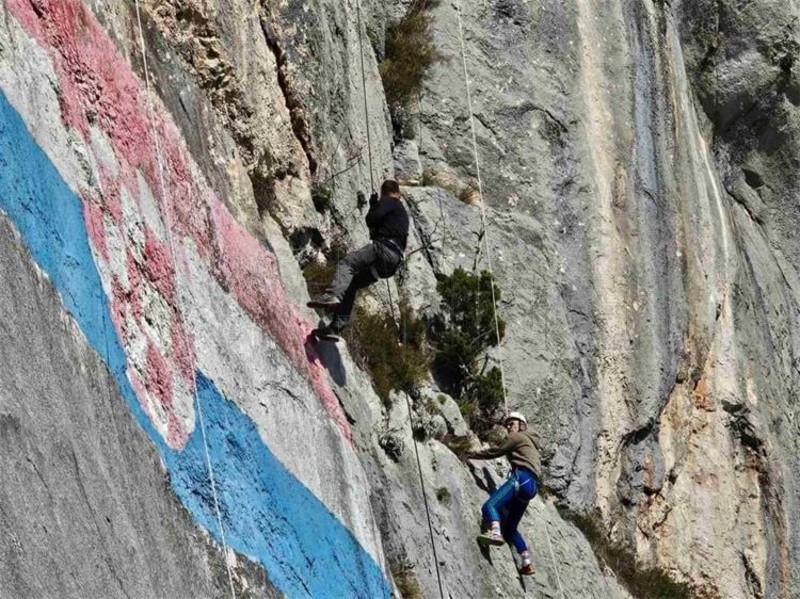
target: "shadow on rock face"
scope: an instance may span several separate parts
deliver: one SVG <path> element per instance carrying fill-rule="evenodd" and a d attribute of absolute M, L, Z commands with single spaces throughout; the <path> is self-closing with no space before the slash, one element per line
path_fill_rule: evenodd
<path fill-rule="evenodd" d="M 470 471 L 477 487 L 485 491 L 490 495 L 497 489 L 497 486 L 492 475 L 487 467 L 476 468 L 470 464 Z"/>
<path fill-rule="evenodd" d="M 491 552 L 490 547 L 482 545 L 475 540 L 475 544 L 477 545 L 482 556 L 488 563 L 488 564 L 493 566 L 494 564 L 491 557 Z"/>
<path fill-rule="evenodd" d="M 345 386 L 347 381 L 346 369 L 345 369 L 337 343 L 333 340 L 317 339 L 310 335 L 306 338 L 305 345 L 306 354 L 309 361 L 319 361 L 329 373 L 333 381 L 340 386 Z"/>

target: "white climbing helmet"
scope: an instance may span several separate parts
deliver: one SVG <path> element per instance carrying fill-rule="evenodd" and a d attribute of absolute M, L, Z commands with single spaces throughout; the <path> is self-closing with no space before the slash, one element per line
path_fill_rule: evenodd
<path fill-rule="evenodd" d="M 507 424 L 511 420 L 517 420 L 523 423 L 527 426 L 527 421 L 524 415 L 520 412 L 516 411 L 511 411 L 506 417 L 504 423 Z"/>

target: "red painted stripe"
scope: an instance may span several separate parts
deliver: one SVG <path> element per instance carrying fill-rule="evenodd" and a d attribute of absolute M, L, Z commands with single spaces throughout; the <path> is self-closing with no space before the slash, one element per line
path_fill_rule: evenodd
<path fill-rule="evenodd" d="M 109 194 L 100 198 L 100 207 L 91 205 L 92 196 L 97 203 L 97 190 L 81 190 L 91 240 L 102 256 L 107 257 L 102 213 L 108 214 L 114 223 L 121 224 L 119 189 L 124 185 L 133 196 L 138 195 L 137 171 L 141 172 L 160 205 L 163 217 L 166 194 L 172 230 L 178 240 L 189 236 L 219 283 L 230 292 L 260 327 L 274 338 L 296 368 L 308 378 L 329 414 L 336 421 L 347 440 L 352 439 L 349 425 L 312 347 L 306 344 L 306 335 L 313 327 L 286 298 L 275 257 L 237 222 L 201 177 L 192 176 L 189 153 L 174 123 L 158 101 L 154 119 L 165 169 L 166 193 L 162 195 L 145 88 L 90 10 L 79 0 L 5 0 L 8 9 L 49 54 L 59 81 L 62 117 L 65 126 L 77 130 L 88 144 L 91 126 L 101 129 L 108 137 L 120 166 L 117 175 L 102 171 L 103 191 Z M 169 300 L 174 299 L 176 287 L 168 247 L 160 244 L 152 232 L 148 230 L 144 264 L 128 260 L 132 280 L 146 279 Z M 194 354 L 191 337 L 178 327 L 172 331 L 177 369 L 186 377 L 186 356 Z M 142 384 L 161 398 L 165 409 L 172 405 L 164 393 L 166 382 L 155 374 Z M 170 439 L 186 439 L 179 423 L 169 419 Z M 123 333 L 122 310 L 113 309 L 118 333 Z M 186 255 L 175 256 L 178 264 L 185 264 Z M 140 297 L 128 298 L 136 306 Z M 161 362 L 148 353 L 148 361 Z M 134 381 L 139 393 L 142 381 Z"/>

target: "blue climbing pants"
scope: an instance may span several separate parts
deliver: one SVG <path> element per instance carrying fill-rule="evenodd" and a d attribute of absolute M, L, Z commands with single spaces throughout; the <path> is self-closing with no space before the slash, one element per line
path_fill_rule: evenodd
<path fill-rule="evenodd" d="M 520 521 L 526 510 L 529 503 L 536 495 L 538 488 L 538 482 L 534 474 L 523 468 L 514 468 L 505 483 L 495 490 L 487 501 L 483 504 L 482 513 L 485 521 L 500 521 L 502 535 L 506 542 L 513 544 L 519 554 L 528 549 L 524 539 L 517 529 Z"/>

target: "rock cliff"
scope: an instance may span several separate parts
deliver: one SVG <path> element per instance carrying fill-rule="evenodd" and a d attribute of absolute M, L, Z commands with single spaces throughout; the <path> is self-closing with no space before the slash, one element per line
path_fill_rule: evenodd
<path fill-rule="evenodd" d="M 216 3 L 203 0 L 5 0 L 0 23 L 0 332 L 3 372 L 0 378 L 0 597 L 172 596 L 415 597 L 675 597 L 788 598 L 800 596 L 800 506 L 797 405 L 800 376 L 800 213 L 798 209 L 798 7 L 787 1 L 672 0 L 443 0 L 430 5 L 431 33 L 438 55 L 399 128 L 379 75 L 388 29 L 414 2 L 303 0 Z M 305 338 L 319 317 L 306 308 L 308 265 L 364 243 L 368 234 L 354 194 L 396 172 L 413 221 L 410 257 L 401 278 L 373 287 L 364 304 L 385 311 L 401 296 L 421 315 L 436 311 L 436 277 L 464 268 L 494 270 L 507 337 L 487 358 L 503 367 L 510 406 L 523 411 L 545 442 L 545 493 L 531 504 L 523 526 L 538 571 L 521 581 L 506 550 L 483 554 L 475 543 L 481 503 L 505 474 L 501 462 L 461 462 L 444 441 L 467 435 L 456 401 L 441 394 L 432 378 L 409 397 L 399 391 L 383 402 L 347 344 L 313 344 Z"/>

